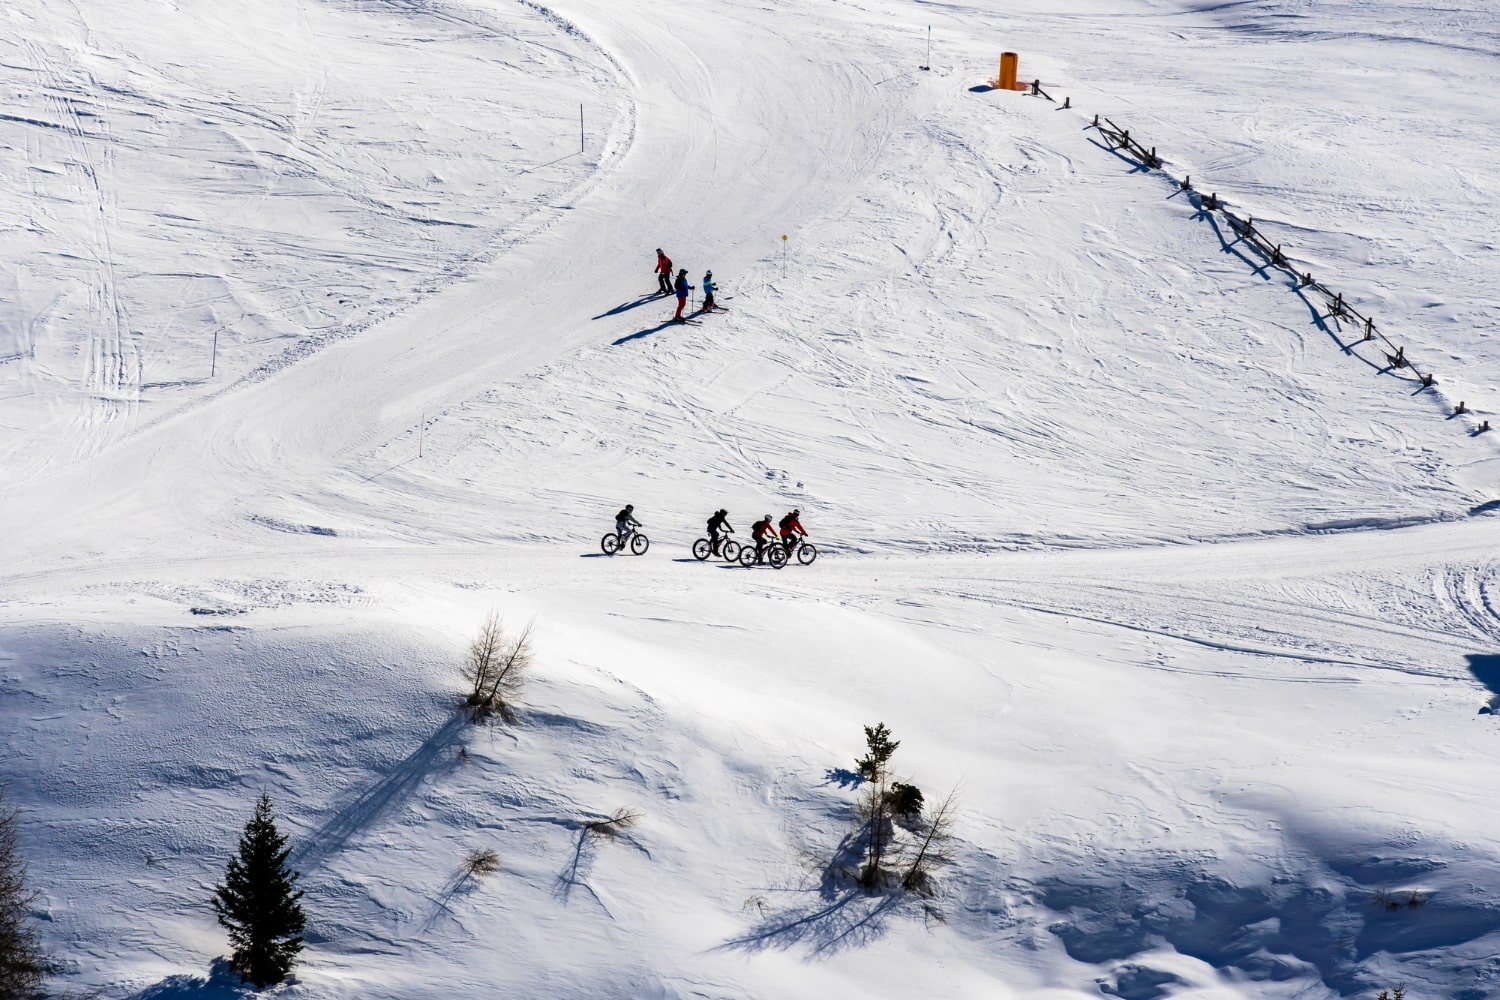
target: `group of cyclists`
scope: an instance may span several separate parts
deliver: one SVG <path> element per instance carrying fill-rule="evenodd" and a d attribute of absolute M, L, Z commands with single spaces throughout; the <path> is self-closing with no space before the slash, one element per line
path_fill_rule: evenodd
<path fill-rule="evenodd" d="M 769 547 L 778 540 L 788 554 L 792 554 L 808 533 L 800 523 L 800 510 L 794 508 L 776 522 L 769 513 L 754 523 L 750 530 L 754 546 L 754 564 L 763 564 Z M 716 557 L 722 554 L 724 543 L 736 531 L 729 522 L 729 511 L 721 508 L 708 518 L 709 552 Z M 634 504 L 628 504 L 616 514 L 615 525 L 616 545 L 606 547 L 622 551 L 641 523 L 634 515 Z"/>
<path fill-rule="evenodd" d="M 751 526 L 751 537 L 755 544 L 755 561 L 758 565 L 764 562 L 767 548 L 777 537 L 790 555 L 807 533 L 800 523 L 800 510 L 794 509 L 781 518 L 774 528 L 771 514 L 767 514 Z M 728 509 L 719 509 L 707 522 L 711 554 L 719 556 L 724 542 L 735 531 L 728 521 Z"/>

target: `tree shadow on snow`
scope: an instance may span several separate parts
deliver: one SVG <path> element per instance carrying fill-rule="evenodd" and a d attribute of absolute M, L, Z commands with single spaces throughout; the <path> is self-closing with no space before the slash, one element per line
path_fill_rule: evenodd
<path fill-rule="evenodd" d="M 191 975 L 174 975 L 129 996 L 128 1000 L 235 1000 L 256 995 L 252 988 L 241 983 L 238 975 L 230 970 L 227 960 L 221 957 L 212 961 L 208 978 Z"/>
<path fill-rule="evenodd" d="M 422 936 L 432 929 L 443 915 L 452 913 L 449 903 L 460 893 L 467 895 L 478 890 L 478 880 L 463 867 L 458 867 L 444 884 L 432 908 L 419 927 L 418 936 Z"/>
<path fill-rule="evenodd" d="M 321 827 L 302 841 L 292 854 L 290 862 L 294 868 L 314 868 L 339 851 L 356 834 L 374 824 L 384 814 L 410 797 L 428 775 L 454 758 L 448 751 L 455 743 L 465 723 L 463 713 L 456 713 L 411 754 L 360 796 L 340 810 Z"/>
<path fill-rule="evenodd" d="M 841 788 L 858 788 L 865 780 L 862 775 L 846 768 L 830 768 L 825 771 L 825 784 L 835 784 Z"/>
<path fill-rule="evenodd" d="M 865 833 L 863 829 L 845 835 L 830 861 L 823 865 L 817 887 L 788 891 L 801 898 L 785 908 L 773 909 L 757 898 L 761 920 L 747 932 L 720 945 L 717 950 L 760 951 L 805 945 L 817 957 L 871 944 L 884 935 L 889 918 L 911 897 L 901 894 L 871 894 L 854 884 L 853 873 L 858 871 L 865 860 Z"/>
<path fill-rule="evenodd" d="M 837 889 L 827 886 L 816 890 L 805 890 L 811 897 L 774 912 L 763 911 L 763 919 L 744 934 L 731 939 L 716 949 L 755 952 L 806 945 L 814 955 L 828 955 L 870 944 L 882 937 L 890 917 L 902 903 L 902 897 L 893 895 L 871 895 L 858 888 Z"/>

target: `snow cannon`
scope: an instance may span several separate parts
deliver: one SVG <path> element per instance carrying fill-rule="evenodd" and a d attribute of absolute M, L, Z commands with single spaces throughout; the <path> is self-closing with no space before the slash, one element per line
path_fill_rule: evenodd
<path fill-rule="evenodd" d="M 995 89 L 1018 91 L 1028 90 L 1028 86 L 1017 82 L 1019 58 L 1018 52 L 1002 52 L 1000 59 L 998 78 L 991 83 Z"/>

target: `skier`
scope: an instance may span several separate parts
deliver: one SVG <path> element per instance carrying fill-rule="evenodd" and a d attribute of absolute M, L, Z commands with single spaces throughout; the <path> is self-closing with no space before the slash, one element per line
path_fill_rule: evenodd
<path fill-rule="evenodd" d="M 627 504 L 616 516 L 615 529 L 622 547 L 634 528 L 639 527 L 640 523 L 633 515 L 633 504 Z"/>
<path fill-rule="evenodd" d="M 780 537 L 789 554 L 793 552 L 801 540 L 798 536 L 805 537 L 807 533 L 799 523 L 800 511 L 795 509 L 778 521 Z"/>
<path fill-rule="evenodd" d="M 752 537 L 755 542 L 755 564 L 763 564 L 765 551 L 774 537 L 773 521 L 771 515 L 767 514 L 762 520 L 755 523 L 751 529 Z"/>
<path fill-rule="evenodd" d="M 659 294 L 666 295 L 672 294 L 672 272 L 673 264 L 670 258 L 666 256 L 661 248 L 656 248 L 657 260 L 654 272 L 658 274 Z"/>
<path fill-rule="evenodd" d="M 702 280 L 702 289 L 704 292 L 704 301 L 700 311 L 706 313 L 712 311 L 716 308 L 715 304 L 714 295 L 716 286 L 713 279 L 713 274 L 711 270 L 706 272 Z"/>
<path fill-rule="evenodd" d="M 711 546 L 711 550 L 714 555 L 719 555 L 721 546 L 727 535 L 733 534 L 734 530 L 727 520 L 728 509 L 720 509 L 708 520 L 707 525 Z"/>
<path fill-rule="evenodd" d="M 687 278 L 687 270 L 684 268 L 679 270 L 675 285 L 675 292 L 677 299 L 677 309 L 672 321 L 679 323 L 686 323 L 683 312 L 688 299 L 689 291 L 694 287 L 689 284 Z"/>

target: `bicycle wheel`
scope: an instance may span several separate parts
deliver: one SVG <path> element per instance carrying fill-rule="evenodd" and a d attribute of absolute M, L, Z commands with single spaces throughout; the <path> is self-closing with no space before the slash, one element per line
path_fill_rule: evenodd
<path fill-rule="evenodd" d="M 788 558 L 788 553 L 785 547 L 780 545 L 774 545 L 767 548 L 766 556 L 767 562 L 774 568 L 778 569 L 782 568 L 787 564 Z"/>
<path fill-rule="evenodd" d="M 606 535 L 601 538 L 601 549 L 605 555 L 613 555 L 619 550 L 619 537 L 615 534 L 611 533 Z"/>
<path fill-rule="evenodd" d="M 693 543 L 692 550 L 693 556 L 700 561 L 706 561 L 712 553 L 712 549 L 711 544 L 708 539 L 700 538 Z"/>
<path fill-rule="evenodd" d="M 722 554 L 725 560 L 729 562 L 735 562 L 739 560 L 741 552 L 741 546 L 737 542 L 730 540 L 725 540 L 721 547 Z"/>
<path fill-rule="evenodd" d="M 803 542 L 799 547 L 796 555 L 798 562 L 802 565 L 809 565 L 817 558 L 818 552 L 817 548 L 811 543 Z"/>
<path fill-rule="evenodd" d="M 632 553 L 637 556 L 642 555 L 646 552 L 649 546 L 649 539 L 642 534 L 636 533 L 630 538 L 630 548 Z"/>
<path fill-rule="evenodd" d="M 739 563 L 745 567 L 750 568 L 755 565 L 755 552 L 752 546 L 747 545 L 742 547 L 739 553 L 738 558 Z"/>

